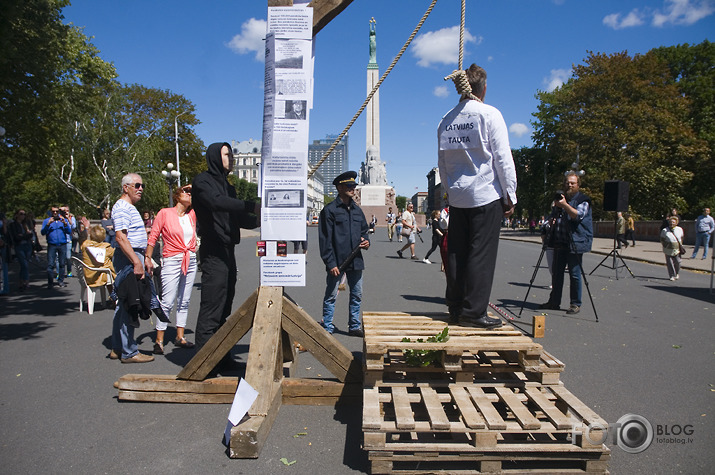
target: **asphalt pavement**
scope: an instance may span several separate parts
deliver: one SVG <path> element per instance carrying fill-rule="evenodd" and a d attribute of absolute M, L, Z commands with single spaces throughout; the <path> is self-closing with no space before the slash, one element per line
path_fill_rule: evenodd
<path fill-rule="evenodd" d="M 108 359 L 112 311 L 98 308 L 92 316 L 78 310 L 79 290 L 78 280 L 70 277 L 68 288 L 47 290 L 41 262 L 33 265 L 31 290 L 0 297 L 0 455 L 3 473 L 119 474 L 154 473 L 283 474 L 309 472 L 320 474 L 366 473 L 369 469 L 367 455 L 361 448 L 361 409 L 357 407 L 282 406 L 258 460 L 230 460 L 221 441 L 230 406 L 118 402 L 113 382 L 126 373 L 176 374 L 194 353 L 167 343 L 165 355 L 148 364 L 128 365 Z M 596 240 L 594 252 L 584 256 L 584 268 L 590 273 L 581 313 L 571 316 L 562 311 L 548 311 L 545 337 L 537 342 L 566 365 L 561 378 L 567 388 L 611 424 L 629 412 L 647 418 L 657 433 L 647 451 L 629 455 L 608 440 L 613 453 L 609 471 L 614 474 L 711 473 L 715 462 L 715 372 L 712 365 L 715 354 L 715 295 L 710 293 L 709 260 L 685 260 L 679 281 L 669 282 L 658 243 L 639 243 L 620 252 L 634 277 L 624 268 L 613 269 L 597 265 L 612 249 L 612 240 Z M 432 254 L 432 266 L 396 256 L 400 243 L 387 241 L 385 230 L 379 227 L 366 256 L 363 311 L 443 312 L 444 274 L 440 272 L 439 253 Z M 532 316 L 543 313 L 536 307 L 548 299 L 550 277 L 545 263 L 533 274 L 541 249 L 538 239 L 520 231 L 503 233 L 491 301 L 514 319 L 510 323 L 530 335 Z M 306 288 L 286 288 L 286 292 L 318 321 L 326 273 L 318 253 L 316 228 L 310 228 Z M 258 286 L 258 261 L 255 255 L 256 233 L 246 233 L 236 252 L 239 270 L 234 309 Z M 336 310 L 337 338 L 359 357 L 363 340 L 347 336 L 347 293 L 340 293 Z M 331 377 L 309 353 L 301 353 L 298 362 L 298 377 Z M 193 341 L 201 279 L 196 277 L 186 336 Z M 142 351 L 151 351 L 154 329 L 143 323 L 136 333 Z M 246 362 L 250 333 L 232 350 L 236 361 Z M 12 289 L 17 287 L 17 264 L 11 266 Z M 417 243 L 417 256 L 423 257 L 429 245 Z M 284 466 L 281 457 L 296 463 Z M 532 276 L 534 285 L 526 296 Z"/>

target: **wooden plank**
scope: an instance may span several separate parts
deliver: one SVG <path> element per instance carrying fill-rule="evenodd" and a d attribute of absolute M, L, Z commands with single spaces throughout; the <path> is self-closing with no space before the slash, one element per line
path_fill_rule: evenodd
<path fill-rule="evenodd" d="M 179 380 L 175 375 L 158 375 L 128 374 L 121 377 L 118 381 L 116 385 L 119 390 L 132 391 L 182 393 L 213 394 L 223 393 L 228 394 L 234 394 L 237 388 L 239 378 L 233 377 L 212 378 L 202 381 Z"/>
<path fill-rule="evenodd" d="M 232 428 L 229 449 L 229 454 L 230 458 L 258 458 L 259 455 L 280 409 L 282 394 L 280 382 L 273 382 L 273 384 L 268 390 L 269 393 L 267 398 L 270 402 L 266 411 L 266 415 L 252 415 L 245 421 Z"/>
<path fill-rule="evenodd" d="M 427 410 L 431 425 L 434 430 L 448 430 L 451 426 L 449 419 L 445 413 L 440 400 L 435 390 L 429 387 L 422 387 L 420 390 L 425 407 Z"/>
<path fill-rule="evenodd" d="M 272 402 L 271 388 L 276 380 L 282 378 L 282 374 L 276 375 L 277 364 L 279 360 L 282 302 L 283 287 L 265 287 L 259 289 L 248 357 L 245 378 L 248 383 L 258 392 L 258 396 L 249 410 L 249 415 L 267 415 Z"/>
<path fill-rule="evenodd" d="M 283 327 L 293 338 L 301 343 L 307 350 L 337 378 L 342 382 L 351 381 L 362 381 L 362 368 L 360 362 L 354 358 L 353 354 L 302 309 L 289 299 L 284 297 L 282 323 Z"/>
<path fill-rule="evenodd" d="M 467 389 L 474 402 L 483 416 L 489 429 L 498 430 L 502 430 L 506 429 L 506 423 L 482 389 L 483 388 L 470 386 Z"/>
<path fill-rule="evenodd" d="M 379 390 L 376 386 L 371 388 L 365 388 L 363 391 L 363 417 L 362 426 L 363 430 L 381 430 L 383 418 L 381 414 L 381 409 L 379 397 Z"/>
<path fill-rule="evenodd" d="M 544 413 L 547 417 L 559 430 L 573 428 L 573 423 L 568 416 L 564 414 L 556 407 L 554 403 L 547 398 L 538 388 L 527 388 L 525 392 L 528 398 L 536 404 Z"/>
<path fill-rule="evenodd" d="M 313 36 L 315 37 L 326 25 L 346 8 L 354 0 L 314 0 L 308 5 L 314 8 L 313 19 Z"/>
<path fill-rule="evenodd" d="M 526 406 L 518 399 L 510 388 L 495 388 L 496 391 L 500 398 L 509 408 L 523 429 L 528 430 L 536 430 L 541 428 L 541 424 L 539 420 L 534 417 Z"/>
<path fill-rule="evenodd" d="M 336 381 L 313 379 L 285 378 L 282 383 L 283 395 L 283 403 L 290 405 L 321 405 L 319 406 L 342 404 L 350 404 L 359 405 L 362 401 L 362 392 L 363 388 L 360 383 L 344 383 Z"/>
<path fill-rule="evenodd" d="M 256 289 L 249 297 L 227 320 L 209 340 L 194 356 L 177 375 L 177 379 L 198 380 L 203 380 L 216 365 L 247 332 L 253 324 L 254 315 L 258 292 Z"/>
<path fill-rule="evenodd" d="M 590 425 L 596 423 L 602 425 L 603 427 L 607 427 L 607 422 L 577 398 L 564 387 L 560 386 L 549 386 L 549 390 L 565 403 L 567 404 L 570 410 L 574 412 L 582 418 L 585 425 Z"/>
<path fill-rule="evenodd" d="M 146 402 L 171 403 L 192 404 L 232 404 L 234 397 L 234 393 L 197 393 L 156 391 L 152 392 L 145 391 L 119 390 L 118 399 L 123 401 Z"/>
<path fill-rule="evenodd" d="M 464 387 L 451 387 L 450 392 L 461 414 L 466 426 L 471 429 L 482 429 L 486 427 L 485 424 L 484 419 L 477 410 Z"/>
<path fill-rule="evenodd" d="M 414 429 L 415 425 L 414 415 L 412 409 L 408 396 L 407 389 L 404 387 L 393 387 L 391 389 L 396 421 L 396 427 L 401 430 L 405 430 Z"/>

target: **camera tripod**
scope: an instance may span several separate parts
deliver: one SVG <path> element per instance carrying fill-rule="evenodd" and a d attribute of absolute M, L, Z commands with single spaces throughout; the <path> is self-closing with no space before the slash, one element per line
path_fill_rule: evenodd
<path fill-rule="evenodd" d="M 542 245 L 542 249 L 529 284 L 527 291 L 518 316 L 521 317 L 524 307 L 531 289 L 538 273 L 539 268 L 549 244 L 552 239 L 555 226 L 551 225 L 549 228 Z M 595 316 L 596 322 L 600 321 L 599 320 L 586 275 L 581 261 L 580 263 L 581 273 Z M 572 232 L 570 228 L 568 228 L 568 232 L 569 248 L 572 253 L 576 254 L 572 236 Z M 560 209 L 556 217 L 558 219 L 564 211 Z"/>
<path fill-rule="evenodd" d="M 618 251 L 617 242 L 617 220 L 614 220 L 614 231 L 613 248 L 611 252 L 604 257 L 604 259 L 588 274 L 590 275 L 599 267 L 602 265 L 607 268 L 614 270 L 616 275 L 616 279 L 619 280 L 618 273 L 618 269 L 625 267 L 633 278 L 635 278 L 635 276 L 627 265 L 622 257 Z M 612 264 L 613 265 L 609 266 L 603 263 L 610 257 L 612 257 Z M 618 258 L 623 265 L 618 265 L 617 260 Z"/>

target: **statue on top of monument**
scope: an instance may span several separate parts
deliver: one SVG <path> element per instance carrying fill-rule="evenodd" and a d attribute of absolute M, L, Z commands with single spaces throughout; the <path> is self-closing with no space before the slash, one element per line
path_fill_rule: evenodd
<path fill-rule="evenodd" d="M 367 147 L 366 156 L 366 161 L 361 165 L 360 174 L 360 180 L 363 185 L 378 185 L 383 186 L 387 185 L 385 164 L 381 160 L 379 156 L 379 150 L 375 145 L 371 145 Z"/>
<path fill-rule="evenodd" d="M 373 16 L 370 21 L 369 41 L 369 63 L 376 64 L 376 22 Z"/>

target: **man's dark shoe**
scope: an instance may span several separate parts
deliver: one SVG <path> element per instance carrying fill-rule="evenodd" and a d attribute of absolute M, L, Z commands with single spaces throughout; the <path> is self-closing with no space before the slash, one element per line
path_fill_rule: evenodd
<path fill-rule="evenodd" d="M 575 305 L 571 305 L 567 311 L 566 310 L 566 314 L 576 314 L 580 312 L 580 307 Z"/>
<path fill-rule="evenodd" d="M 559 305 L 549 302 L 545 302 L 547 303 L 540 304 L 538 308 L 540 309 L 559 310 L 561 310 L 560 309 Z"/>
<path fill-rule="evenodd" d="M 358 328 L 358 329 L 349 330 L 348 334 L 349 336 L 364 337 L 364 333 L 362 329 Z"/>
<path fill-rule="evenodd" d="M 399 257 L 399 258 L 403 258 L 403 254 L 402 251 L 398 250 L 397 253 Z"/>
<path fill-rule="evenodd" d="M 500 318 L 494 318 L 488 317 L 486 314 L 476 319 L 468 320 L 478 326 L 484 328 L 492 328 L 501 327 L 503 324 Z"/>

